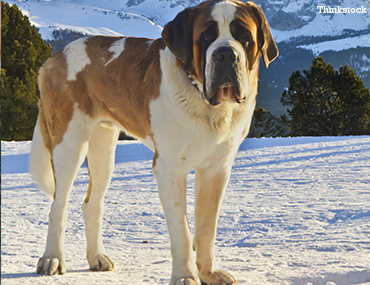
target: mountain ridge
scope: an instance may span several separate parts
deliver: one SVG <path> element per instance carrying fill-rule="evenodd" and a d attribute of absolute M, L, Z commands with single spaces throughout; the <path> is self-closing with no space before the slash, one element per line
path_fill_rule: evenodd
<path fill-rule="evenodd" d="M 339 35 L 345 30 L 370 30 L 370 1 L 367 3 L 362 0 L 272 0 L 268 1 L 256 0 L 255 3 L 261 7 L 265 14 L 268 20 L 274 36 L 278 42 L 302 35 L 304 36 Z M 91 13 L 91 19 L 98 13 L 104 13 L 112 18 L 123 13 L 134 15 L 139 19 L 146 19 L 149 25 L 156 25 L 163 26 L 172 19 L 182 10 L 187 7 L 196 5 L 203 1 L 197 0 L 170 0 L 166 1 L 154 0 L 111 0 L 107 1 L 87 0 L 65 0 L 61 1 L 53 0 L 8 0 L 6 2 L 18 5 L 23 12 L 27 14 L 36 27 L 43 27 L 47 26 L 54 27 L 58 27 L 57 22 L 62 22 L 53 12 L 57 7 L 60 11 L 67 8 L 70 12 L 77 9 L 84 14 Z M 344 9 L 350 8 L 356 10 L 357 8 L 367 13 L 324 13 L 317 7 L 323 7 L 333 8 L 340 7 Z M 71 17 L 64 18 L 72 23 L 77 21 Z M 125 25 L 131 19 L 122 19 Z M 111 22 L 107 20 L 107 24 L 115 24 L 115 21 Z M 153 33 L 153 37 L 159 37 L 158 33 Z M 120 29 L 119 24 L 115 28 Z M 112 26 L 110 29 L 114 30 Z"/>

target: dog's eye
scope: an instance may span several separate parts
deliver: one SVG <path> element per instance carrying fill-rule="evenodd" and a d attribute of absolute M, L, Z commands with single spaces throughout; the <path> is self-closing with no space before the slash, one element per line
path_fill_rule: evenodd
<path fill-rule="evenodd" d="M 206 31 L 206 32 L 203 33 L 202 38 L 204 42 L 205 40 L 205 42 L 210 40 L 212 35 L 211 34 L 211 33 Z"/>
<path fill-rule="evenodd" d="M 243 34 L 242 34 L 239 41 L 245 46 L 248 46 L 250 41 L 250 39 L 249 35 Z"/>
<path fill-rule="evenodd" d="M 215 22 L 211 22 L 208 24 L 208 28 L 201 33 L 198 44 L 201 45 L 205 45 L 203 46 L 207 47 L 217 38 L 218 34 L 218 24 Z"/>
<path fill-rule="evenodd" d="M 201 35 L 200 34 L 199 42 L 200 46 L 202 44 L 207 46 L 209 45 L 217 38 L 218 34 L 218 24 L 214 21 L 211 22 L 206 25 L 208 25 L 207 29 L 203 31 Z"/>

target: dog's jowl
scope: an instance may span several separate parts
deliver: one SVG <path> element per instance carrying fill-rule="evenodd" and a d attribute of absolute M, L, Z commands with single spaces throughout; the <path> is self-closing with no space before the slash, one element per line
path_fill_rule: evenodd
<path fill-rule="evenodd" d="M 261 55 L 266 67 L 277 57 L 278 51 L 263 12 L 252 2 L 245 3 L 234 0 L 206 1 L 195 7 L 186 9 L 164 27 L 161 38 L 154 40 L 144 38 L 106 37 L 101 36 L 79 39 L 54 55 L 40 70 L 38 79 L 41 96 L 38 120 L 35 128 L 30 157 L 30 171 L 33 178 L 53 200 L 49 218 L 49 225 L 45 252 L 37 264 L 37 273 L 50 275 L 66 273 L 64 246 L 67 201 L 79 168 L 86 157 L 90 178 L 87 194 L 82 206 L 85 223 L 87 243 L 87 259 L 91 270 L 114 270 L 114 263 L 104 248 L 101 235 L 103 197 L 109 186 L 113 170 L 116 141 L 119 131 L 123 130 L 140 140 L 154 152 L 153 169 L 170 237 L 173 263 L 170 284 L 237 284 L 237 280 L 229 273 L 215 267 L 214 248 L 218 214 L 221 200 L 229 179 L 232 164 L 239 145 L 248 133 L 254 109 L 257 92 L 259 60 Z M 190 233 L 186 217 L 186 177 L 193 168 L 195 172 L 195 186 L 194 237 Z M 193 248 L 196 252 L 194 259 Z"/>

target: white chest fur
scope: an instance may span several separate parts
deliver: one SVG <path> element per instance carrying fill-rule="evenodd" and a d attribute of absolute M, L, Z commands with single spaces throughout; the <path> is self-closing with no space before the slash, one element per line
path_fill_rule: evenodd
<path fill-rule="evenodd" d="M 235 154 L 239 145 L 249 131 L 249 127 L 254 108 L 254 95 L 241 104 L 225 102 L 217 106 L 212 106 L 206 101 L 200 98 L 199 92 L 191 83 L 181 68 L 176 65 L 176 57 L 167 49 L 161 52 L 162 83 L 160 89 L 160 97 L 150 103 L 151 125 L 157 151 L 170 159 L 171 163 L 175 161 L 191 169 L 199 167 L 207 167 L 206 164 L 223 161 L 228 164 L 232 163 Z"/>

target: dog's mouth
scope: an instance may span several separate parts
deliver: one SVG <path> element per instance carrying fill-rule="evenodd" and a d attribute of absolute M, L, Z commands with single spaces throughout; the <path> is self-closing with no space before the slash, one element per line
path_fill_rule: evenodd
<path fill-rule="evenodd" d="M 230 83 L 226 83 L 224 84 L 218 88 L 215 95 L 218 102 L 227 101 L 241 103 L 242 100 L 240 95 L 236 94 L 235 91 L 234 86 Z"/>
<path fill-rule="evenodd" d="M 231 80 L 229 76 L 226 76 L 221 80 L 219 84 L 215 85 L 211 85 L 207 93 L 207 99 L 211 105 L 215 106 L 223 102 L 223 101 L 227 101 L 233 103 L 241 103 L 243 99 L 241 95 L 240 88 L 238 82 Z M 217 86 L 216 88 L 213 86 Z"/>

